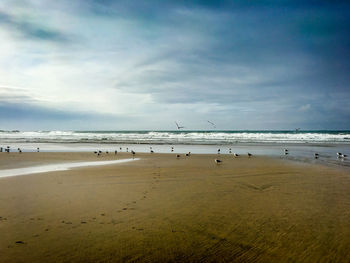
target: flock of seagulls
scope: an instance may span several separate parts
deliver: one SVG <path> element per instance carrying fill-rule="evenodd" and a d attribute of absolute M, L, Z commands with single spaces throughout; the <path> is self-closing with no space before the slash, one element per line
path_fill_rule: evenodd
<path fill-rule="evenodd" d="M 11 147 L 9 146 L 5 147 L 0 147 L 0 152 L 5 152 L 10 153 L 11 151 Z M 22 153 L 22 149 L 21 148 L 17 148 L 17 152 L 20 153 Z M 35 150 L 38 152 L 41 150 L 38 148 Z"/>
<path fill-rule="evenodd" d="M 337 158 L 343 160 L 347 158 L 349 156 L 346 154 L 342 154 L 344 153 L 337 152 Z M 10 153 L 11 149 L 10 146 L 6 146 L 8 147 L 0 147 L 0 152 L 5 152 Z M 102 155 L 104 153 L 100 150 L 96 151 L 93 152 L 98 156 Z M 223 161 L 218 158 L 214 160 L 216 164 L 219 164 L 223 162 Z M 289 154 L 289 150 L 287 149 L 283 149 L 284 155 L 288 155 Z M 314 158 L 317 159 L 320 157 L 320 153 L 314 153 Z M 130 153 L 131 153 L 133 157 L 133 159 L 136 154 L 135 150 L 131 150 Z M 150 153 L 153 155 L 154 151 L 151 145 L 149 148 L 150 149 Z M 241 154 L 235 153 L 233 153 L 234 158 L 235 157 L 239 157 L 240 155 Z M 21 148 L 17 148 L 18 153 L 22 153 L 22 149 Z M 218 149 L 217 151 L 218 157 L 220 154 L 222 149 Z M 174 153 L 174 146 L 171 146 L 170 151 Z M 248 152 L 247 154 L 248 158 L 252 157 L 252 154 Z M 176 154 L 176 158 L 178 159 L 182 156 L 180 154 Z M 228 151 L 230 155 L 233 151 L 230 147 Z M 184 155 L 188 157 L 192 154 L 189 152 Z M 36 152 L 40 152 L 40 148 L 38 147 L 37 146 L 36 151 Z M 129 148 L 127 147 L 125 148 L 126 152 L 129 152 Z M 114 153 L 115 155 L 119 152 L 115 149 Z M 123 147 L 119 147 L 119 150 L 122 151 Z M 106 154 L 109 154 L 109 151 L 105 151 Z M 179 129 L 184 127 L 179 126 Z"/>
<path fill-rule="evenodd" d="M 216 159 L 214 160 L 216 164 L 221 164 L 223 161 L 219 159 Z M 235 157 L 239 157 L 241 155 L 237 153 L 233 153 L 234 158 Z M 253 156 L 252 154 L 248 152 L 247 154 L 248 158 L 252 157 Z M 229 151 L 230 155 L 232 153 L 232 149 L 230 148 L 229 147 Z M 221 150 L 219 148 L 218 151 L 218 155 L 219 155 Z"/>

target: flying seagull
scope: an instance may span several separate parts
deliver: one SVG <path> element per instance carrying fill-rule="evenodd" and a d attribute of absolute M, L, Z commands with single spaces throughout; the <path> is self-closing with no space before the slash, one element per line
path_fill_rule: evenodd
<path fill-rule="evenodd" d="M 216 125 L 212 122 L 208 120 L 207 122 L 211 124 L 215 129 L 216 127 Z"/>
<path fill-rule="evenodd" d="M 184 126 L 179 126 L 177 122 L 175 120 L 175 123 L 177 127 L 178 130 L 185 128 Z"/>

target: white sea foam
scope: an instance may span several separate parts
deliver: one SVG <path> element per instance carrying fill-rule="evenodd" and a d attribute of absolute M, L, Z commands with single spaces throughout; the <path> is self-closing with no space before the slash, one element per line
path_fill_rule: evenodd
<path fill-rule="evenodd" d="M 350 131 L 343 132 L 325 131 L 316 132 L 312 131 L 295 132 L 275 131 L 268 132 L 266 131 L 244 131 L 240 132 L 234 131 L 210 131 L 206 132 L 196 131 L 154 131 L 144 132 L 140 131 L 112 132 L 85 132 L 63 131 L 36 131 L 34 132 L 0 132 L 0 142 L 9 142 L 13 143 L 20 142 L 51 142 L 68 143 L 72 142 L 77 143 L 82 143 L 87 142 L 92 143 L 96 142 L 117 143 L 147 143 L 170 144 L 229 144 L 239 142 L 253 142 L 262 143 L 266 142 L 297 143 L 346 143 L 350 144 Z"/>
<path fill-rule="evenodd" d="M 56 171 L 61 171 L 68 170 L 73 168 L 93 166 L 109 165 L 114 164 L 128 162 L 132 161 L 139 160 L 139 158 L 134 158 L 136 159 L 126 159 L 116 160 L 104 161 L 82 162 L 66 163 L 52 164 L 36 166 L 21 168 L 10 169 L 0 170 L 0 178 L 5 177 L 33 174 L 49 172 Z"/>

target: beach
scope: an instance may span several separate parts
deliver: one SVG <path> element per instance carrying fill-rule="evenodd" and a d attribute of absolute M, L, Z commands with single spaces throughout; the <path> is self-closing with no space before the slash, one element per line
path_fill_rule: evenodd
<path fill-rule="evenodd" d="M 150 154 L 135 154 L 141 160 L 95 167 L 82 167 L 64 171 L 0 178 L 0 262 L 174 262 L 178 261 L 193 262 L 287 262 L 348 262 L 350 258 L 350 170 L 259 156 L 234 158 L 230 155 L 221 155 L 222 164 L 217 165 L 214 160 L 218 155 L 200 154 L 177 158 L 172 154 Z M 98 157 L 92 153 L 1 153 L 0 170 L 37 165 L 67 162 L 125 159 L 131 157 L 131 153 L 105 154 Z"/>

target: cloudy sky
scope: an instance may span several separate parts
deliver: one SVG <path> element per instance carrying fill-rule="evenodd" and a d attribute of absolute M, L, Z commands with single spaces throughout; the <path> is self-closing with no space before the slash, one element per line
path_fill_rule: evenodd
<path fill-rule="evenodd" d="M 219 129 L 292 129 L 298 127 L 305 129 L 350 129 L 350 1 L 323 0 L 307 1 L 292 0 L 236 1 L 162 1 L 62 0 L 58 1 L 40 0 L 0 0 L 0 129 L 41 130 L 86 130 L 175 129 L 175 120 L 190 129 L 211 129 L 208 119 L 216 124 Z"/>

